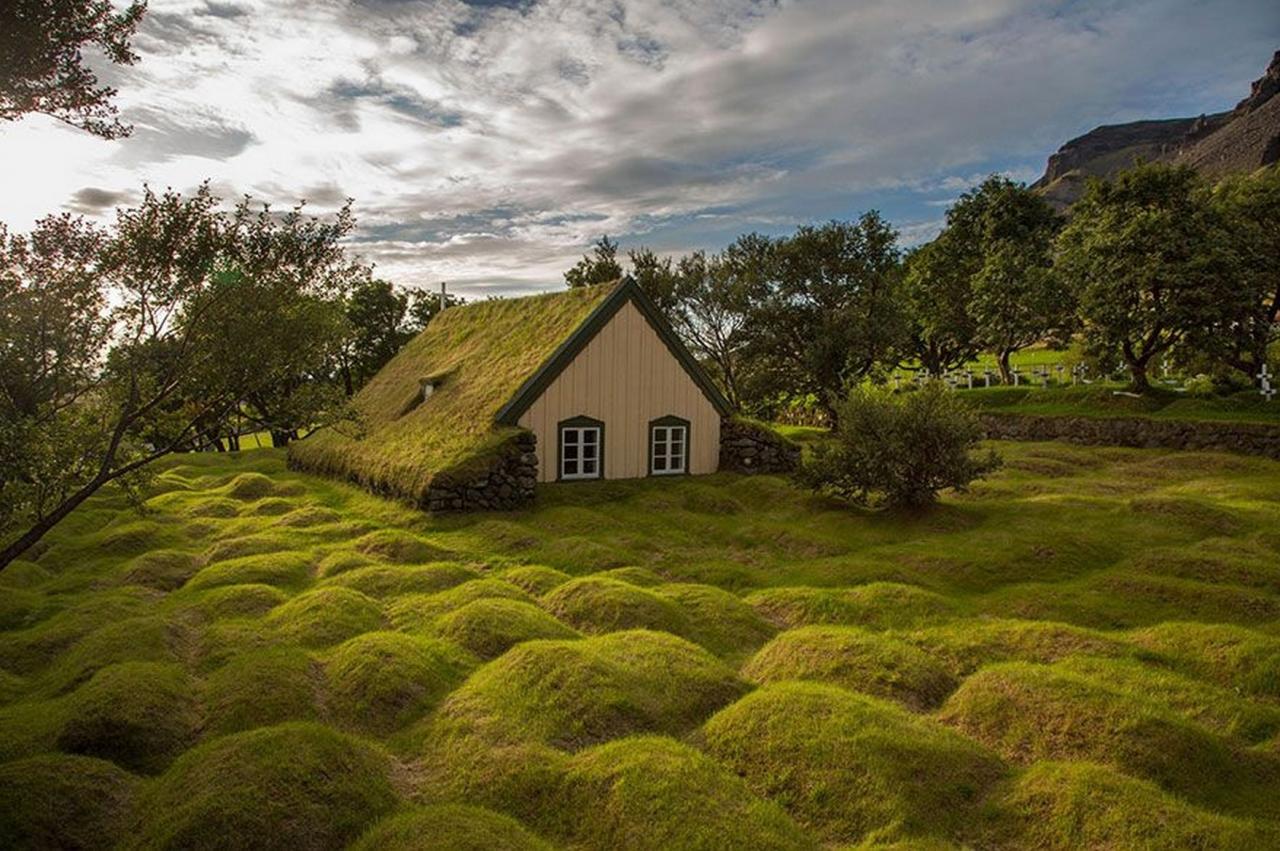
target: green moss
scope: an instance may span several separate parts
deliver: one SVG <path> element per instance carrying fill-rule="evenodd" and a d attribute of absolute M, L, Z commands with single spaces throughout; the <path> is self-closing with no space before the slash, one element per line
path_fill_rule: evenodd
<path fill-rule="evenodd" d="M 207 565 L 228 560 L 287 551 L 295 548 L 297 541 L 293 537 L 278 533 L 257 533 L 234 537 L 219 541 L 210 546 L 203 555 Z"/>
<path fill-rule="evenodd" d="M 307 554 L 299 552 L 275 552 L 232 559 L 205 567 L 193 576 L 183 588 L 194 590 L 227 585 L 256 584 L 272 585 L 288 589 L 296 589 L 306 581 L 310 573 L 311 559 Z"/>
<path fill-rule="evenodd" d="M 370 556 L 349 550 L 342 549 L 328 553 L 322 558 L 317 566 L 317 572 L 319 576 L 329 578 L 362 567 L 379 564 L 378 560 Z"/>
<path fill-rule="evenodd" d="M 826 685 L 793 682 L 769 685 L 719 712 L 702 729 L 709 752 L 744 779 L 754 791 L 781 804 L 803 826 L 808 827 L 829 843 L 934 835 L 960 838 L 975 831 L 984 797 L 1005 771 L 1000 761 L 982 747 L 930 721 L 913 716 L 896 705 Z"/>
<path fill-rule="evenodd" d="M 491 659 L 522 642 L 539 639 L 568 639 L 578 637 L 576 632 L 534 605 L 522 601 L 497 598 L 475 600 L 440 617 L 434 626 L 437 632 L 482 658 Z"/>
<path fill-rule="evenodd" d="M 1280 698 L 1280 638 L 1269 636 L 1244 627 L 1222 624 L 1166 623 L 1132 633 L 1131 640 L 1136 644 L 1159 655 L 1168 664 L 1182 671 L 1252 695 Z"/>
<path fill-rule="evenodd" d="M 230 840 L 238 846 L 282 850 L 338 848 L 356 839 L 364 830 L 395 808 L 397 800 L 389 781 L 386 755 L 367 743 L 316 724 L 294 723 L 248 731 L 214 739 L 186 753 L 143 794 L 140 829 L 125 843 L 130 848 L 224 849 Z"/>
<path fill-rule="evenodd" d="M 110 762 L 82 756 L 47 754 L 0 765 L 0 848 L 110 849 L 123 837 L 136 789 L 136 778 Z"/>
<path fill-rule="evenodd" d="M 1274 829 L 1264 829 L 1247 821 L 1219 815 L 1197 808 L 1151 784 L 1103 766 L 1086 763 L 1038 762 L 1020 776 L 1004 802 L 1011 816 L 1007 843 L 1009 847 L 1057 849 L 1102 848 L 1236 849 L 1243 851 L 1275 846 L 1280 836 Z"/>
<path fill-rule="evenodd" d="M 660 596 L 675 602 L 687 613 L 692 625 L 691 639 L 720 655 L 736 655 L 749 653 L 764 643 L 776 633 L 775 628 L 751 607 L 735 595 L 714 586 L 685 583 L 660 585 L 652 590 Z"/>
<path fill-rule="evenodd" d="M 853 627 L 818 626 L 800 628 L 782 633 L 763 648 L 740 671 L 746 679 L 762 684 L 787 680 L 812 680 L 894 700 L 913 709 L 922 710 L 939 705 L 957 685 L 956 681 L 936 659 L 915 647 L 887 636 Z"/>
<path fill-rule="evenodd" d="M 966 680 L 943 708 L 939 719 L 997 750 L 1008 759 L 1025 763 L 1043 759 L 1097 761 L 1152 780 L 1195 801 L 1232 785 L 1239 779 L 1232 751 L 1220 738 L 1143 696 L 1122 691 L 1052 666 L 1011 663 L 986 667 Z"/>
<path fill-rule="evenodd" d="M 461 805 L 437 805 L 406 810 L 377 823 L 352 847 L 352 851 L 550 851 L 551 847 L 510 817 L 478 807 Z"/>
<path fill-rule="evenodd" d="M 685 849 L 818 849 L 818 843 L 804 834 L 777 805 L 758 798 L 742 780 L 703 754 L 672 739 L 650 736 L 618 740 L 576 754 L 567 775 L 571 802 L 567 826 L 575 846 L 595 848 L 624 849 L 680 848 Z"/>
<path fill-rule="evenodd" d="M 949 619 L 956 614 L 956 606 L 941 595 L 914 586 L 885 582 L 876 582 L 851 588 L 785 587 L 754 592 L 746 597 L 746 602 L 771 621 L 787 628 L 806 625 L 827 624 L 855 625 L 878 629 L 903 629 Z"/>
<path fill-rule="evenodd" d="M 171 630 L 163 618 L 154 615 L 127 619 L 104 626 L 87 635 L 58 657 L 37 679 L 40 694 L 52 696 L 74 689 L 89 679 L 99 670 L 109 665 L 131 661 L 170 662 L 175 660 L 171 647 Z"/>
<path fill-rule="evenodd" d="M 206 713 L 205 732 L 210 735 L 220 735 L 297 720 L 314 720 L 319 717 L 318 698 L 320 690 L 319 664 L 300 648 L 286 647 L 252 651 L 234 656 L 206 677 L 203 698 Z"/>
<path fill-rule="evenodd" d="M 61 751 L 106 759 L 133 771 L 148 773 L 160 771 L 194 741 L 199 720 L 193 685 L 179 666 L 147 662 L 128 662 L 103 668 L 89 681 L 64 699 L 62 724 L 57 737 L 57 746 Z"/>
<path fill-rule="evenodd" d="M 276 491 L 274 483 L 270 477 L 259 473 L 247 472 L 236 475 L 228 484 L 225 489 L 226 495 L 230 498 L 245 501 L 255 500 L 272 495 Z"/>
<path fill-rule="evenodd" d="M 532 602 L 532 598 L 517 586 L 502 580 L 483 578 L 468 581 L 444 591 L 427 594 L 408 594 L 389 601 L 387 608 L 389 618 L 397 629 L 418 632 L 431 632 L 436 619 L 471 602 L 482 599 L 503 599 Z"/>
<path fill-rule="evenodd" d="M 354 542 L 353 547 L 357 552 L 392 563 L 404 564 L 448 560 L 450 553 L 426 540 L 404 531 L 395 529 L 382 529 L 365 535 Z"/>
<path fill-rule="evenodd" d="M 604 633 L 630 629 L 652 629 L 689 637 L 695 629 L 688 614 L 675 602 L 648 590 L 616 580 L 590 576 L 572 580 L 554 589 L 543 598 L 544 606 L 560 619 L 585 632 Z"/>
<path fill-rule="evenodd" d="M 5 589 L 0 596 L 0 630 L 9 630 L 20 629 L 31 625 L 48 613 L 42 610 L 48 605 L 44 596 L 36 592 L 22 589 Z"/>
<path fill-rule="evenodd" d="M 52 577 L 51 572 L 34 561 L 22 559 L 17 559 L 9 564 L 0 574 L 0 587 L 8 589 L 23 589 L 37 587 Z"/>
<path fill-rule="evenodd" d="M 294 597 L 270 612 L 266 618 L 267 624 L 288 640 L 310 647 L 330 646 L 362 633 L 381 628 L 383 621 L 381 609 L 374 599 L 348 588 L 329 587 L 312 590 Z"/>
<path fill-rule="evenodd" d="M 278 519 L 275 525 L 288 528 L 309 528 L 338 522 L 342 520 L 342 516 L 334 510 L 320 506 L 306 506 L 293 508 L 293 503 L 289 503 L 290 510 Z"/>
<path fill-rule="evenodd" d="M 201 560 L 192 553 L 179 550 L 156 550 L 139 555 L 126 564 L 119 574 L 121 584 L 131 584 L 143 586 L 161 591 L 171 591 L 180 587 L 201 568 Z"/>
<path fill-rule="evenodd" d="M 321 584 L 347 587 L 376 598 L 416 593 L 432 593 L 444 590 L 480 576 L 477 572 L 460 564 L 448 562 L 441 562 L 425 565 L 375 565 L 355 568 L 325 580 Z"/>
<path fill-rule="evenodd" d="M 189 615 L 202 620 L 211 621 L 227 618 L 257 617 L 263 615 L 285 602 L 288 598 L 279 588 L 263 584 L 232 584 L 205 590 L 183 591 L 168 598 L 166 605 L 176 613 Z"/>
<path fill-rule="evenodd" d="M 447 642 L 390 632 L 370 632 L 347 641 L 333 650 L 325 666 L 328 684 L 328 707 L 334 716 L 348 726 L 384 735 L 400 728 L 432 708 L 445 694 L 458 685 L 475 664 L 474 660 L 456 646 Z"/>
<path fill-rule="evenodd" d="M 542 565 L 527 565 L 504 570 L 499 573 L 498 577 L 520 587 L 530 594 L 536 596 L 542 596 L 554 588 L 569 581 L 571 577 L 564 572 Z"/>
<path fill-rule="evenodd" d="M 956 676 L 965 677 L 989 663 L 1012 661 L 1048 663 L 1073 655 L 1119 656 L 1134 652 L 1131 646 L 1120 640 L 1098 631 L 1062 623 L 1022 620 L 990 619 L 964 619 L 956 622 L 900 634 L 903 640 L 920 648 L 944 664 Z"/>
<path fill-rule="evenodd" d="M 190 501 L 185 511 L 186 515 L 195 518 L 227 519 L 238 516 L 240 507 L 235 500 L 225 497 L 209 497 Z"/>
<path fill-rule="evenodd" d="M 643 567 L 630 566 L 611 569 L 594 574 L 594 578 L 610 579 L 636 586 L 645 587 L 657 586 L 663 583 L 664 579 L 653 571 Z"/>
<path fill-rule="evenodd" d="M 14 673 L 27 674 L 40 670 L 65 649 L 98 628 L 124 619 L 149 614 L 154 607 L 157 596 L 155 592 L 137 587 L 128 587 L 78 595 L 74 604 L 25 629 L 6 633 L 0 641 L 0 667 Z"/>
<path fill-rule="evenodd" d="M 440 711 L 445 730 L 455 734 L 479 734 L 491 740 L 507 742 L 539 741 L 571 750 L 632 733 L 650 731 L 677 734 L 694 726 L 715 709 L 743 693 L 745 688 L 732 671 L 702 648 L 668 634 L 644 631 L 627 631 L 579 641 L 533 641 L 519 645 L 475 672 L 443 705 Z"/>

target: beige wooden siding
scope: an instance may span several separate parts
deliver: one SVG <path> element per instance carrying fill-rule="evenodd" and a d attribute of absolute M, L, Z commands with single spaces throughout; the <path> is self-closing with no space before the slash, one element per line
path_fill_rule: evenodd
<path fill-rule="evenodd" d="M 604 477 L 628 478 L 648 475 L 649 421 L 671 414 L 690 421 L 689 467 L 692 474 L 712 473 L 718 468 L 720 415 L 633 304 L 628 301 L 518 420 L 520 425 L 536 433 L 541 481 L 555 481 L 557 476 L 559 422 L 579 415 L 604 421 Z"/>

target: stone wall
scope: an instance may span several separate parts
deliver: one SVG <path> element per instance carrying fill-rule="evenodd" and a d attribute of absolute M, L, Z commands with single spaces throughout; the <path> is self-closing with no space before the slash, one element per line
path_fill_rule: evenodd
<path fill-rule="evenodd" d="M 536 438 L 532 432 L 522 431 L 501 447 L 485 466 L 459 468 L 442 472 L 435 477 L 428 488 L 423 507 L 432 512 L 492 510 L 510 510 L 527 506 L 533 502 L 538 471 L 538 459 L 536 453 Z"/>
<path fill-rule="evenodd" d="M 1099 418 L 1064 416 L 1043 416 L 1024 414 L 987 413 L 980 416 L 989 438 L 1025 441 L 1058 440 L 1079 444 L 1209 451 L 1226 451 L 1280 460 L 1280 426 L 1262 423 L 1240 423 L 1129 418 Z"/>
<path fill-rule="evenodd" d="M 776 474 L 789 473 L 798 468 L 801 452 L 800 447 L 765 426 L 746 421 L 726 418 L 721 420 L 719 469 L 723 471 Z"/>

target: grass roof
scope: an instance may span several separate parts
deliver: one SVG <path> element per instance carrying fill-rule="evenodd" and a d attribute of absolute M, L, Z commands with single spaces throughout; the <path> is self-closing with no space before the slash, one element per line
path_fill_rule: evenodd
<path fill-rule="evenodd" d="M 354 397 L 353 403 L 364 418 L 364 434 L 356 439 L 327 430 L 289 448 L 291 463 L 308 470 L 346 478 L 373 490 L 421 502 L 433 478 L 446 471 L 481 460 L 499 451 L 518 430 L 494 425 L 497 412 L 614 289 L 609 284 L 529 297 L 479 302 L 446 310 L 404 348 Z M 431 381 L 435 388 L 428 399 L 420 402 L 423 381 Z"/>

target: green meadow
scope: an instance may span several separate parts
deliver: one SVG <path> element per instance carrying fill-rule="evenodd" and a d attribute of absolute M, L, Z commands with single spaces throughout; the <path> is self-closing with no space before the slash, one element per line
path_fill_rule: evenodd
<path fill-rule="evenodd" d="M 716 477 L 546 485 L 535 510 L 434 518 L 343 484 L 290 471 L 278 450 L 176 456 L 164 462 L 139 514 L 122 496 L 97 496 L 0 577 L 0 847 L 18 847 L 367 849 L 682 848 L 1151 848 L 1260 849 L 1280 842 L 1280 463 L 1231 455 L 1002 443 L 1003 470 L 924 515 L 856 512 L 773 477 Z"/>

